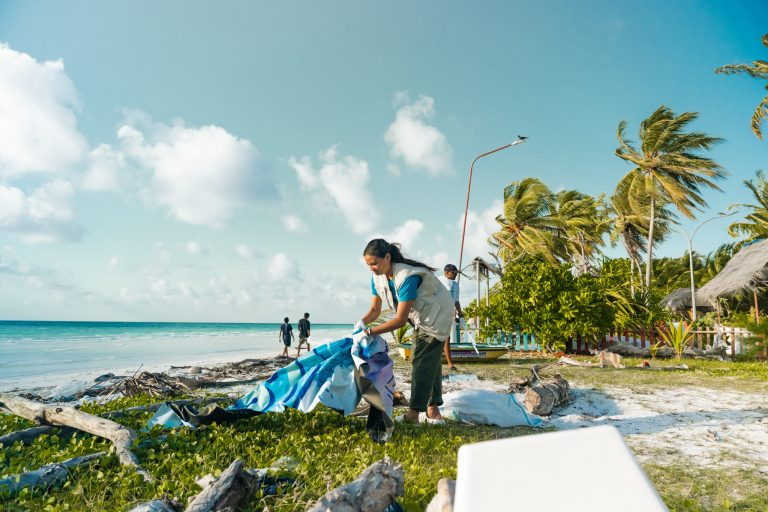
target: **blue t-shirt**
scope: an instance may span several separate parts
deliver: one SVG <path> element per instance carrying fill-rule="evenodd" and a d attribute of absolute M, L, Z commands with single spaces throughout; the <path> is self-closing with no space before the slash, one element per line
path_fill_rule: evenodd
<path fill-rule="evenodd" d="M 416 300 L 418 288 L 422 282 L 421 276 L 413 275 L 406 278 L 397 293 L 395 292 L 395 288 L 393 280 L 388 280 L 390 291 L 395 302 L 394 306 L 396 307 L 400 301 L 406 302 Z M 378 295 L 375 285 L 374 279 L 372 276 L 371 283 L 372 296 Z"/>

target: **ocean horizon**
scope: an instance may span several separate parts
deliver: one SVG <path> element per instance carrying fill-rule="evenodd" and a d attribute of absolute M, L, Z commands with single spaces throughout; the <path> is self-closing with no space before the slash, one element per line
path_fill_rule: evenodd
<path fill-rule="evenodd" d="M 253 358 L 274 356 L 281 352 L 283 346 L 278 337 L 280 323 L 182 322 L 50 321 L 46 320 L 0 320 L 0 390 L 21 389 L 53 385 L 73 379 L 90 379 L 101 373 L 130 374 L 138 370 L 162 371 L 172 365 L 205 365 Z M 311 338 L 314 344 L 325 343 L 339 339 L 350 333 L 352 325 L 312 323 Z M 296 321 L 291 323 L 298 340 Z M 288 351 L 295 356 L 296 343 Z"/>

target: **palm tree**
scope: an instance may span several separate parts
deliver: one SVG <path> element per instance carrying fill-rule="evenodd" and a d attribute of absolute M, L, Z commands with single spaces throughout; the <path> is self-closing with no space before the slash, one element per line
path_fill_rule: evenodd
<path fill-rule="evenodd" d="M 612 221 L 610 225 L 610 241 L 613 246 L 621 242 L 630 260 L 630 286 L 632 295 L 634 296 L 634 271 L 637 270 L 638 276 L 642 276 L 641 268 L 643 256 L 646 250 L 650 219 L 650 199 L 644 195 L 632 196 L 628 194 L 629 183 L 622 179 L 613 194 L 609 199 L 607 208 Z M 669 225 L 672 220 L 672 213 L 665 206 L 657 207 L 656 217 L 656 225 L 654 231 L 655 243 L 659 243 L 665 240 L 670 230 Z"/>
<path fill-rule="evenodd" d="M 489 241 L 493 246 L 498 247 L 499 258 L 505 264 L 525 254 L 541 254 L 550 261 L 554 262 L 555 258 L 552 250 L 553 244 L 553 235 L 558 226 L 557 220 L 550 215 L 550 209 L 554 196 L 547 186 L 538 179 L 529 177 L 522 180 L 513 182 L 504 189 L 504 210 L 502 215 L 497 216 L 496 220 L 501 226 L 500 230 L 492 235 Z"/>
<path fill-rule="evenodd" d="M 768 238 L 768 179 L 762 170 L 758 170 L 754 180 L 744 180 L 745 186 L 751 191 L 758 204 L 737 204 L 731 205 L 731 208 L 738 207 L 743 207 L 751 211 L 745 217 L 745 221 L 733 222 L 728 229 L 728 233 L 733 237 L 745 236 L 747 237 L 735 244 L 735 252 L 744 245 L 752 242 L 756 240 Z"/>
<path fill-rule="evenodd" d="M 768 79 L 768 62 L 761 60 L 755 60 L 752 65 L 742 64 L 731 64 L 720 67 L 715 70 L 716 73 L 725 74 L 746 74 L 754 78 L 764 79 Z M 762 140 L 761 124 L 768 115 L 768 95 L 766 95 L 758 105 L 752 117 L 752 131 Z M 762 35 L 762 44 L 768 48 L 768 34 Z M 764 88 L 768 89 L 768 82 Z"/>
<path fill-rule="evenodd" d="M 697 155 L 698 151 L 707 150 L 724 139 L 709 136 L 700 132 L 683 132 L 687 125 L 699 116 L 694 112 L 686 112 L 677 116 L 667 107 L 663 105 L 641 123 L 639 133 L 641 145 L 637 150 L 625 136 L 626 121 L 619 122 L 617 133 L 619 147 L 615 152 L 618 157 L 636 166 L 622 178 L 621 187 L 627 187 L 629 197 L 638 203 L 644 196 L 649 202 L 649 226 L 647 240 L 647 254 L 645 284 L 646 288 L 650 287 L 652 255 L 655 238 L 654 231 L 658 207 L 670 204 L 688 218 L 695 218 L 693 211 L 707 205 L 701 194 L 701 187 L 706 186 L 720 191 L 714 181 L 725 177 L 726 173 L 716 161 Z"/>
<path fill-rule="evenodd" d="M 572 190 L 566 190 L 554 193 L 538 179 L 529 177 L 512 183 L 504 189 L 504 213 L 495 218 L 502 228 L 488 239 L 492 246 L 498 247 L 499 259 L 505 264 L 525 255 L 539 254 L 553 264 L 569 261 L 575 264 L 586 264 L 598 251 L 608 227 L 602 197 L 597 198 Z"/>
<path fill-rule="evenodd" d="M 563 190 L 556 194 L 550 206 L 551 216 L 556 220 L 557 228 L 554 235 L 554 241 L 553 253 L 558 260 L 584 265 L 599 252 L 599 248 L 603 243 L 603 236 L 609 228 L 605 207 L 602 195 L 597 198 L 572 190 Z"/>

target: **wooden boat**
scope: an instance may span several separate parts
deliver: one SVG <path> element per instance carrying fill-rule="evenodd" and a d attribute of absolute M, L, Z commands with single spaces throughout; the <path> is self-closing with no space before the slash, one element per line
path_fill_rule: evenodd
<path fill-rule="evenodd" d="M 471 344 L 467 343 L 451 344 L 451 356 L 454 361 L 477 361 L 477 362 L 494 360 L 509 352 L 507 345 L 481 343 L 477 344 L 478 353 L 476 352 Z M 398 344 L 398 351 L 401 357 L 410 361 L 412 354 L 412 345 L 409 343 Z"/>

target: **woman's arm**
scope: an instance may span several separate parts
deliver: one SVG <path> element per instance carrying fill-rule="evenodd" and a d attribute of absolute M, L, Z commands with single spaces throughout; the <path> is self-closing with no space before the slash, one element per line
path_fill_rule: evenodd
<path fill-rule="evenodd" d="M 364 324 L 367 324 L 377 319 L 381 313 L 382 302 L 381 297 L 377 296 L 373 296 L 370 309 L 361 319 Z"/>
<path fill-rule="evenodd" d="M 368 329 L 368 333 L 371 335 L 377 334 L 378 335 L 397 330 L 407 323 L 409 313 L 412 308 L 415 301 L 404 301 L 398 303 L 398 307 L 394 318 L 375 327 Z"/>

